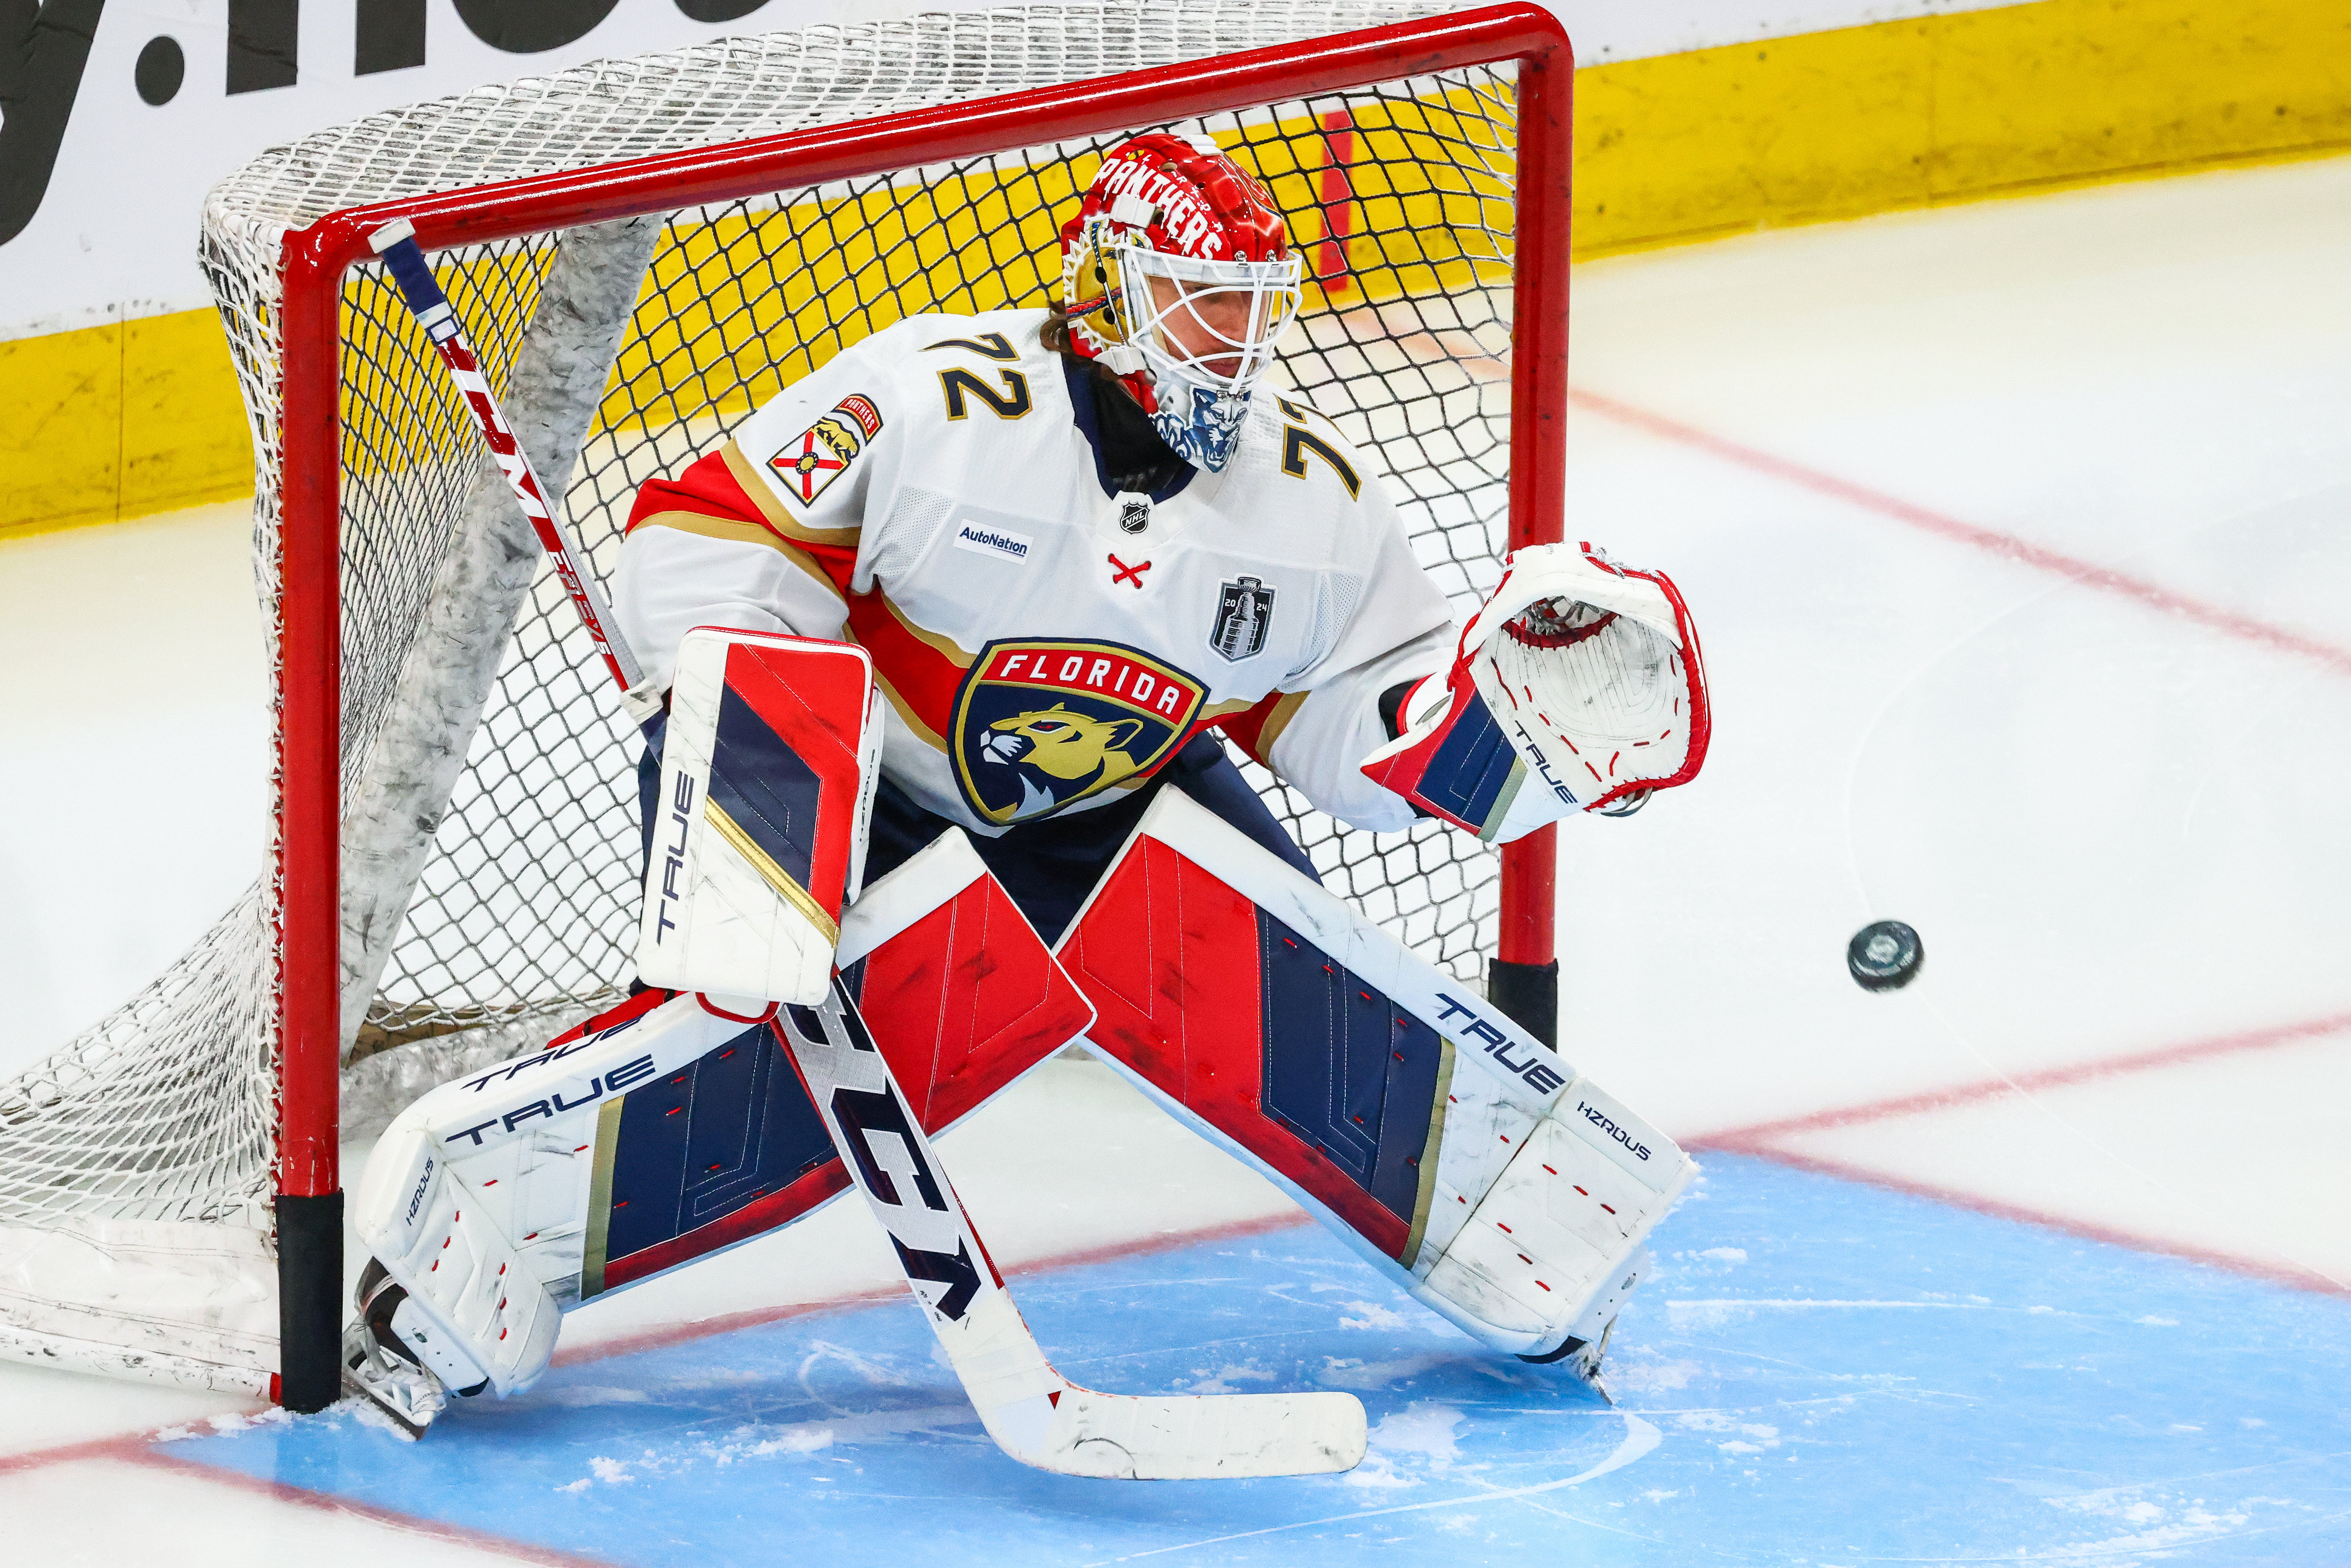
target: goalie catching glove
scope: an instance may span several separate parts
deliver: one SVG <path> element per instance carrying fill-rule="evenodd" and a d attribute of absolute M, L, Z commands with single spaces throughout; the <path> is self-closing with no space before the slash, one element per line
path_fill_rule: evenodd
<path fill-rule="evenodd" d="M 1619 567 L 1596 546 L 1537 545 L 1516 552 L 1494 593 L 1461 634 L 1451 670 L 1422 680 L 1404 697 L 1396 738 L 1364 759 L 1362 772 L 1427 813 L 1504 843 L 1582 810 L 1628 815 L 1656 791 L 1694 779 L 1706 755 L 1711 723 L 1699 646 L 1687 608 L 1666 574 Z"/>

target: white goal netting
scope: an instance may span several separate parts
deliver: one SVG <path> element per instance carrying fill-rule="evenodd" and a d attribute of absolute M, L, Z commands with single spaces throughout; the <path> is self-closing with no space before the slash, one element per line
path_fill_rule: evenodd
<path fill-rule="evenodd" d="M 353 272 L 343 293 L 342 645 L 346 1123 L 361 1080 L 417 1091 L 470 1060 L 509 1054 L 612 999 L 630 981 L 637 876 L 636 738 L 568 602 L 485 467 L 477 435 L 385 277 L 372 266 Z M 599 571 L 610 570 L 635 487 L 681 468 L 787 383 L 904 314 L 1045 304 L 1059 270 L 1054 235 L 1113 137 L 946 162 L 855 182 L 436 254 L 438 276 Z M 256 571 L 273 639 L 279 622 L 280 241 L 337 208 L 855 120 L 1399 21 L 1451 8 L 1339 0 L 1113 0 L 806 29 L 599 64 L 381 114 L 266 153 L 217 188 L 206 207 L 202 253 L 229 336 L 256 445 Z M 1512 71 L 1504 66 L 1458 70 L 1190 121 L 1269 180 L 1308 264 L 1308 308 L 1275 372 L 1335 420 L 1385 474 L 1426 564 L 1466 613 L 1499 575 L 1507 492 L 1510 292 L 1516 138 Z M 273 877 L 267 874 L 194 948 L 133 999 L 0 1090 L 0 1343 L 36 1332 L 6 1286 L 9 1236 L 225 1222 L 266 1234 L 276 1104 Z M 1475 981 L 1495 940 L 1497 866 L 1490 853 L 1437 824 L 1390 836 L 1344 831 L 1252 766 L 1252 776 L 1338 889 L 1449 971 Z"/>

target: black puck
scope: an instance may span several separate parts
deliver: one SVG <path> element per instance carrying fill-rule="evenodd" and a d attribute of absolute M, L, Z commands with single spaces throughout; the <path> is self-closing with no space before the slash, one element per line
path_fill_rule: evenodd
<path fill-rule="evenodd" d="M 1856 933 L 1847 946 L 1848 967 L 1855 982 L 1866 990 L 1878 991 L 1899 988 L 1913 980 L 1923 963 L 1923 946 L 1916 929 L 1900 921 L 1886 920 L 1873 923 Z"/>

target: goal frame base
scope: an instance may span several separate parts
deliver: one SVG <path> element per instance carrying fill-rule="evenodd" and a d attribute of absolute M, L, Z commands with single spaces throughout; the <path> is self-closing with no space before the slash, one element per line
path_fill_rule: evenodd
<path fill-rule="evenodd" d="M 310 1413 L 324 1409 L 340 1397 L 344 1196 L 340 1189 L 316 1195 L 280 1194 L 275 1201 L 278 1249 L 280 1369 L 272 1392 L 276 1401 L 292 1412 Z"/>

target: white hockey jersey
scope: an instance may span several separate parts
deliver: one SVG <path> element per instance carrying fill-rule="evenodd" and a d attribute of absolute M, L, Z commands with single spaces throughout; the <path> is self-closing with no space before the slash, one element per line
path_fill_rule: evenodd
<path fill-rule="evenodd" d="M 986 835 L 1052 812 L 1089 810 L 1142 784 L 1200 728 L 1218 726 L 1323 810 L 1360 828 L 1398 829 L 1415 820 L 1406 802 L 1362 776 L 1357 763 L 1387 737 L 1377 706 L 1386 689 L 1445 667 L 1455 636 L 1445 600 L 1419 567 L 1382 481 L 1327 421 L 1296 400 L 1259 387 L 1237 455 L 1222 474 L 1186 469 L 1159 494 L 1113 493 L 1096 455 L 1091 389 L 1039 341 L 1044 310 L 909 318 L 845 351 L 756 412 L 720 451 L 640 490 L 618 566 L 613 612 L 652 679 L 665 687 L 681 637 L 700 624 L 854 640 L 870 650 L 886 701 L 883 772 L 927 810 Z"/>

